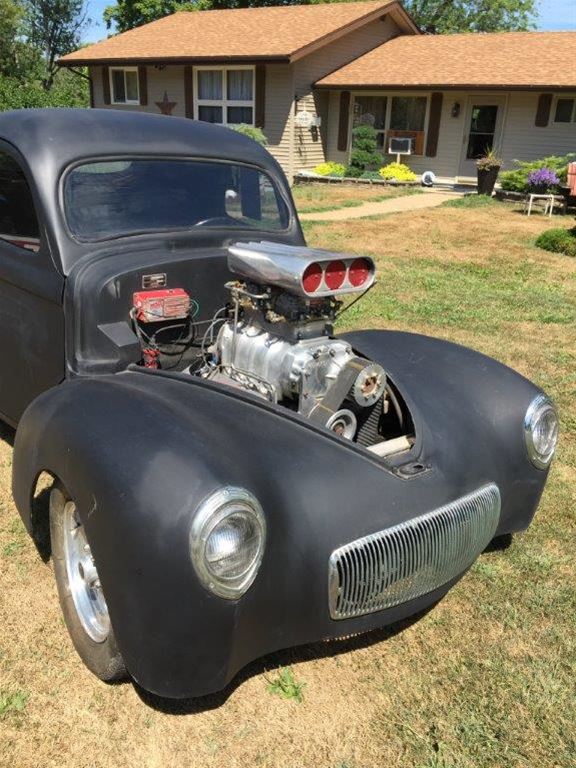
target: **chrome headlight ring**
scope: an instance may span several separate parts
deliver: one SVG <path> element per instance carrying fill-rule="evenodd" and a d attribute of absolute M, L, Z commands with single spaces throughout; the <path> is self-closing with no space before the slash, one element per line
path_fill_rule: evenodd
<path fill-rule="evenodd" d="M 249 589 L 257 575 L 264 554 L 266 535 L 266 519 L 258 501 L 247 489 L 227 487 L 215 491 L 200 504 L 193 518 L 190 534 L 190 551 L 193 566 L 202 584 L 214 594 L 227 599 L 238 599 Z"/>
<path fill-rule="evenodd" d="M 539 469 L 548 469 L 556 450 L 558 438 L 558 416 L 553 402 L 544 393 L 535 397 L 528 408 L 524 421 L 524 435 L 528 455 L 533 465 Z"/>

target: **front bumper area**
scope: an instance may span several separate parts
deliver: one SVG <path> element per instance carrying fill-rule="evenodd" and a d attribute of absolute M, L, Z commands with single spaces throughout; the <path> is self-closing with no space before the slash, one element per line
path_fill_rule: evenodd
<path fill-rule="evenodd" d="M 329 601 L 331 618 L 337 620 L 355 617 L 383 610 L 421 597 L 436 590 L 457 577 L 468 569 L 493 538 L 499 522 L 501 507 L 500 493 L 497 486 L 491 483 L 443 507 L 345 545 L 332 553 L 329 563 Z"/>

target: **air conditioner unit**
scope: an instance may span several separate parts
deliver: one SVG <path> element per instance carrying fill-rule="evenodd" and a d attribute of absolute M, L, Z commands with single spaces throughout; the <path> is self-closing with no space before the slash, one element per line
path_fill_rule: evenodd
<path fill-rule="evenodd" d="M 412 146 L 413 140 L 412 138 L 396 137 L 392 137 L 389 139 L 388 154 L 405 155 L 412 155 Z"/>

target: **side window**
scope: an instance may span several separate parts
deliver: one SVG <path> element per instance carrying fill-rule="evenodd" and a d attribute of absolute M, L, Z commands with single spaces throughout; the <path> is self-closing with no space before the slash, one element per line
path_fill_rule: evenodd
<path fill-rule="evenodd" d="M 38 221 L 30 188 L 22 170 L 16 161 L 6 153 L 0 151 L 0 240 L 7 241 L 21 248 L 37 252 L 40 244 Z"/>

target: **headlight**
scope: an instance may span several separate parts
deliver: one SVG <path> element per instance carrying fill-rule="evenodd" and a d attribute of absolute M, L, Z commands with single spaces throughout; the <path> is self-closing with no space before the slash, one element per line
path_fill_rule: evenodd
<path fill-rule="evenodd" d="M 214 493 L 204 500 L 197 511 L 192 524 L 190 545 L 192 562 L 201 581 L 210 591 L 224 598 L 235 599 L 245 593 L 254 581 L 264 553 L 266 526 L 264 515 L 256 498 L 246 490 L 238 488 L 225 488 Z"/>
<path fill-rule="evenodd" d="M 524 425 L 525 439 L 529 457 L 533 464 L 540 469 L 544 469 L 548 467 L 554 455 L 558 439 L 558 417 L 552 401 L 546 396 L 542 394 L 537 396 L 530 405 L 526 414 Z"/>

